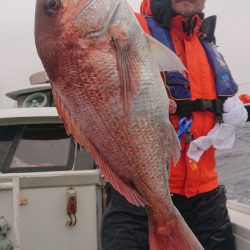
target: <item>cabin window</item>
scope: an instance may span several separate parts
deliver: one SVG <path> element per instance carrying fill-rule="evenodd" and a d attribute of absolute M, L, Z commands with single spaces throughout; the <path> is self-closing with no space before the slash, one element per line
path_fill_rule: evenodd
<path fill-rule="evenodd" d="M 6 126 L 0 127 L 0 153 L 1 157 L 0 162 L 0 168 L 2 172 L 24 172 L 43 171 L 47 171 L 70 170 L 74 168 L 75 170 L 82 169 L 89 169 L 93 168 L 93 162 L 91 158 L 84 150 L 82 151 L 78 150 L 71 138 L 66 135 L 63 125 L 59 124 L 47 124 L 45 125 L 24 125 Z"/>

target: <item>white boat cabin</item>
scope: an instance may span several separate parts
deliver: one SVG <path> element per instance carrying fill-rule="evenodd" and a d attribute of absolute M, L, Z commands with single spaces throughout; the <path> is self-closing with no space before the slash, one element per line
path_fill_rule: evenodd
<path fill-rule="evenodd" d="M 99 171 L 95 168 L 93 160 L 85 150 L 81 150 L 66 133 L 63 125 L 54 106 L 50 85 L 45 73 L 38 73 L 31 77 L 32 86 L 8 93 L 6 95 L 16 101 L 17 107 L 9 109 L 0 109 L 0 243 L 0 250 L 87 250 L 101 250 L 99 238 L 101 217 L 105 207 L 105 195 L 103 182 Z M 228 203 L 238 250 L 250 250 L 250 209 L 243 204 Z"/>

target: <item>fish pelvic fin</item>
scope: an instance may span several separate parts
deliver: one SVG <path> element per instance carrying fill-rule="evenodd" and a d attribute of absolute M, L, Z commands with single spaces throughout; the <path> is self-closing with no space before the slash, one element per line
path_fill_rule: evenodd
<path fill-rule="evenodd" d="M 63 120 L 66 131 L 68 135 L 72 135 L 75 143 L 80 145 L 80 146 L 85 148 L 92 156 L 97 165 L 100 167 L 101 171 L 104 176 L 118 192 L 122 195 L 132 204 L 138 206 L 145 206 L 147 202 L 132 186 L 124 182 L 108 165 L 105 161 L 102 156 L 90 140 L 86 137 L 84 133 L 77 124 L 74 120 L 56 92 L 53 89 L 53 95 L 57 110 L 61 119 Z"/>
<path fill-rule="evenodd" d="M 117 67 L 118 72 L 119 76 L 120 88 L 120 97 L 124 116 L 125 120 L 129 119 L 131 111 L 131 105 L 132 99 L 135 94 L 139 84 L 138 77 L 136 70 L 138 69 L 138 65 L 135 53 L 132 48 L 132 42 L 122 30 L 118 26 L 114 26 L 110 28 L 109 32 L 111 36 L 115 46 L 116 51 Z"/>
<path fill-rule="evenodd" d="M 150 250 L 205 250 L 187 225 L 186 223 L 177 210 L 175 208 L 176 213 L 172 216 L 170 220 L 169 220 L 164 223 L 162 220 L 157 223 L 152 221 L 149 214 L 149 242 Z"/>
<path fill-rule="evenodd" d="M 172 157 L 174 165 L 176 165 L 180 158 L 181 152 L 180 154 L 181 150 L 181 147 L 180 142 L 176 133 L 176 132 L 171 124 L 170 125 L 172 131 L 171 132 L 172 137 L 171 140 L 170 154 Z"/>

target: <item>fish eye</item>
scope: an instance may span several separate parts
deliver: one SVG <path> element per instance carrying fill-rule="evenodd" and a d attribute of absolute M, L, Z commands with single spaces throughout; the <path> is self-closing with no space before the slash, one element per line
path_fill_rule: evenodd
<path fill-rule="evenodd" d="M 61 6 L 61 1 L 59 0 L 46 0 L 46 4 L 45 4 L 48 9 L 54 10 L 58 10 Z"/>

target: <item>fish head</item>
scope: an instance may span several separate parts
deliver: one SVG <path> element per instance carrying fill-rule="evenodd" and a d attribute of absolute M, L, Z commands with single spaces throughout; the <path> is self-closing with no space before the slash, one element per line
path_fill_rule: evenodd
<path fill-rule="evenodd" d="M 111 8 L 111 0 L 37 0 L 36 4 L 35 25 L 35 40 L 37 51 L 46 71 L 50 78 L 50 72 L 55 70 L 56 67 L 62 58 L 63 53 L 65 56 L 68 53 L 76 52 L 79 45 L 79 41 L 86 40 L 93 34 L 99 32 L 103 29 Z"/>

